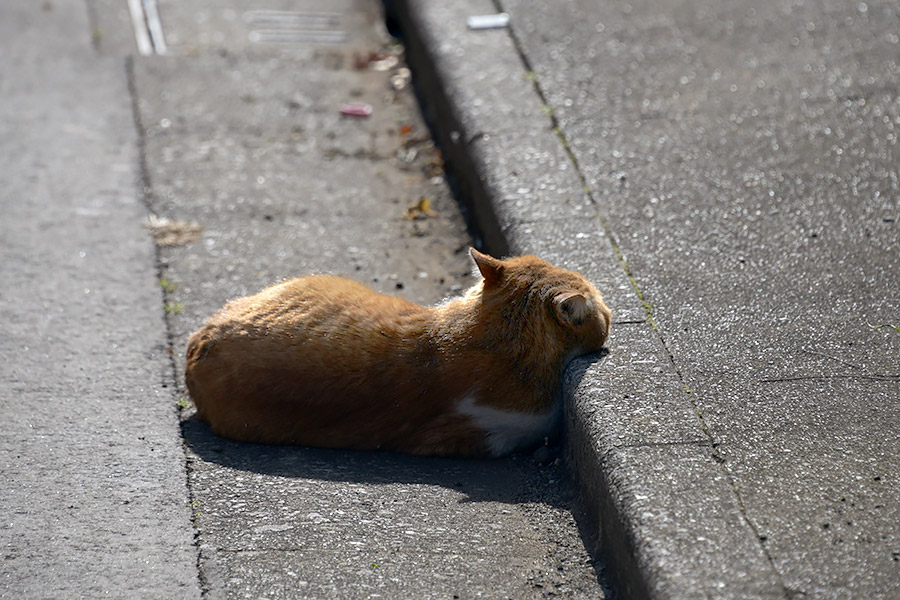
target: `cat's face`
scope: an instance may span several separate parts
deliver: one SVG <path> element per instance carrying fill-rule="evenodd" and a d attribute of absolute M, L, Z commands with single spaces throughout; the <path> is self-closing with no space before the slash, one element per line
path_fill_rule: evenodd
<path fill-rule="evenodd" d="M 609 334 L 611 322 L 611 311 L 605 304 L 600 294 L 589 282 L 585 281 L 589 289 L 578 292 L 571 292 L 558 295 L 554 300 L 555 315 L 562 326 L 572 332 L 577 345 L 575 349 L 575 354 L 582 354 L 596 352 L 602 348 Z"/>
<path fill-rule="evenodd" d="M 473 250 L 471 254 L 484 279 L 483 291 L 497 295 L 500 302 L 530 307 L 519 317 L 534 320 L 548 321 L 560 333 L 572 355 L 596 352 L 601 349 L 609 334 L 611 322 L 611 312 L 596 287 L 578 273 L 554 266 L 535 256 L 524 256 L 502 260 L 496 259 Z"/>
<path fill-rule="evenodd" d="M 551 316 L 563 330 L 572 345 L 571 351 L 573 355 L 590 353 L 600 351 L 608 336 L 611 322 L 611 311 L 606 305 L 599 291 L 585 278 L 579 274 L 544 263 L 546 272 L 536 284 L 545 287 Z"/>

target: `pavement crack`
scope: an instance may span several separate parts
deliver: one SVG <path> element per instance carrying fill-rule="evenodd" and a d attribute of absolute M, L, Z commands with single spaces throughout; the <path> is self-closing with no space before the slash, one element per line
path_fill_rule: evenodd
<path fill-rule="evenodd" d="M 708 440 L 696 439 L 698 440 L 684 440 L 674 441 L 654 442 L 627 444 L 617 444 L 610 447 L 613 450 L 639 448 L 652 448 L 675 447 L 687 447 L 685 446 L 715 448 L 719 445 L 712 443 Z"/>
<path fill-rule="evenodd" d="M 126 81 L 132 107 L 133 120 L 137 135 L 138 169 L 138 193 L 149 215 L 153 215 L 151 200 L 152 196 L 152 184 L 147 161 L 146 131 L 141 116 L 135 68 L 135 60 L 132 55 L 125 58 Z M 197 578 L 202 597 L 208 597 L 210 588 L 205 573 L 200 541 L 200 532 L 196 522 L 197 515 L 193 509 L 196 502 L 190 479 L 190 462 L 186 445 L 182 443 L 184 455 L 184 470 L 186 498 L 186 507 L 189 511 L 191 524 L 194 530 L 193 541 L 196 557 Z M 168 375 L 161 374 L 163 386 L 178 393 L 177 368 L 175 363 L 174 336 L 171 320 L 171 309 L 168 301 L 171 292 L 164 285 L 160 285 L 160 298 L 165 326 L 166 348 L 169 359 Z M 153 239 L 156 282 L 165 282 L 160 245 Z M 172 407 L 175 419 L 180 421 L 180 410 L 174 401 Z"/>
<path fill-rule="evenodd" d="M 759 379 L 757 383 L 780 383 L 801 381 L 834 380 L 851 380 L 874 381 L 900 381 L 900 374 L 896 375 L 886 374 L 843 374 L 841 375 L 823 375 L 795 376 L 776 378 Z"/>
<path fill-rule="evenodd" d="M 658 327 L 653 315 L 652 306 L 648 303 L 629 266 L 618 242 L 605 218 L 598 211 L 599 206 L 588 182 L 585 174 L 567 139 L 554 110 L 542 88 L 538 77 L 513 27 L 509 26 L 509 33 L 514 47 L 523 64 L 528 79 L 532 84 L 542 106 L 547 108 L 544 111 L 551 123 L 553 131 L 559 140 L 576 173 L 585 195 L 597 212 L 596 216 L 626 275 L 647 314 L 646 320 L 656 332 Z M 499 12 L 504 12 L 500 0 L 495 0 L 494 4 Z"/>
<path fill-rule="evenodd" d="M 88 18 L 88 22 L 90 27 L 90 39 L 91 45 L 94 51 L 99 54 L 101 51 L 101 43 L 102 37 L 100 23 L 98 16 L 96 3 L 88 1 L 90 2 L 86 2 L 86 10 Z"/>
<path fill-rule="evenodd" d="M 823 357 L 858 370 L 863 370 L 863 367 L 840 359 L 831 355 L 820 352 L 803 349 L 801 349 L 801 352 L 811 355 Z"/>
<path fill-rule="evenodd" d="M 736 499 L 741 517 L 753 533 L 771 569 L 776 575 L 785 598 L 790 598 L 791 594 L 775 564 L 774 559 L 760 538 L 757 528 L 747 513 L 743 500 L 732 475 L 725 466 L 725 458 L 718 454 L 716 441 L 702 414 L 697 400 L 686 382 L 683 374 L 678 367 L 655 318 L 653 308 L 646 298 L 626 260 L 625 256 L 607 221 L 599 212 L 599 205 L 589 185 L 585 174 L 567 139 L 558 119 L 541 86 L 539 77 L 534 69 L 512 24 L 509 25 L 509 35 L 543 107 L 545 113 L 552 123 L 553 130 L 562 145 L 580 180 L 585 194 L 597 212 L 596 217 L 614 250 L 623 269 L 646 313 L 648 322 L 657 336 L 669 359 L 672 368 L 681 384 L 693 411 L 699 420 L 702 430 L 707 437 L 711 448 L 711 457 L 718 465 L 727 479 L 730 488 Z M 505 12 L 501 0 L 494 0 L 494 4 L 499 12 Z"/>

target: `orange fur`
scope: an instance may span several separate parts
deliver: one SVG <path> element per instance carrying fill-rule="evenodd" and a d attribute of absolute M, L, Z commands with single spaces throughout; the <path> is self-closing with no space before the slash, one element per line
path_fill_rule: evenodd
<path fill-rule="evenodd" d="M 533 440 L 532 424 L 551 419 L 559 402 L 560 379 L 566 362 L 574 355 L 600 350 L 609 332 L 610 312 L 597 289 L 581 275 L 553 266 L 531 255 L 499 260 L 472 250 L 472 256 L 484 278 L 461 298 L 430 308 L 378 293 L 352 280 L 329 276 L 306 277 L 277 284 L 257 294 L 229 302 L 188 340 L 186 382 L 200 418 L 208 422 L 216 434 L 243 441 L 361 449 L 384 449 L 418 454 L 479 456 L 504 453 Z"/>

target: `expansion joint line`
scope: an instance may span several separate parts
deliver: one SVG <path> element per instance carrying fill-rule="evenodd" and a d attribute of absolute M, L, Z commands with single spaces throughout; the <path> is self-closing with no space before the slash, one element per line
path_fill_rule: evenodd
<path fill-rule="evenodd" d="M 559 121 L 542 88 L 536 74 L 520 41 L 511 24 L 508 32 L 526 71 L 526 77 L 531 81 L 533 88 L 541 103 L 544 112 L 551 121 L 552 128 L 574 168 L 585 194 L 594 208 L 598 209 L 598 204 L 588 183 L 585 175 L 560 125 Z M 658 326 L 653 314 L 652 307 L 646 300 L 606 219 L 597 211 L 595 215 L 617 256 L 618 260 L 641 303 L 645 311 L 647 321 L 654 331 L 658 331 Z M 504 11 L 500 0 L 494 0 L 495 7 L 499 12 Z"/>
<path fill-rule="evenodd" d="M 725 460 L 717 450 L 718 445 L 700 410 L 699 405 L 693 392 L 685 382 L 684 377 L 667 345 L 654 316 L 652 307 L 646 299 L 607 221 L 599 212 L 599 205 L 575 154 L 572 149 L 549 102 L 522 44 L 511 23 L 508 30 L 512 42 L 526 70 L 526 77 L 531 81 L 545 113 L 550 120 L 554 131 L 574 168 L 579 178 L 585 194 L 595 209 L 596 216 L 613 248 L 623 269 L 646 312 L 647 321 L 654 331 L 667 355 L 673 369 L 711 447 L 711 456 L 719 465 L 736 499 L 741 517 L 754 535 L 773 572 L 777 575 L 784 597 L 789 600 L 793 595 L 784 583 L 780 573 L 775 565 L 774 559 L 764 543 L 764 539 L 747 513 L 742 497 L 731 472 L 724 466 Z M 494 0 L 494 5 L 498 12 L 505 12 L 501 0 Z"/>
<path fill-rule="evenodd" d="M 149 215 L 153 214 L 152 203 L 152 183 L 147 162 L 146 141 L 146 133 L 139 107 L 134 58 L 130 55 L 125 61 L 127 85 L 132 107 L 133 120 L 137 135 L 138 171 L 138 191 L 142 202 Z M 198 582 L 203 598 L 208 595 L 209 585 L 203 569 L 199 535 L 196 519 L 199 514 L 196 509 L 197 505 L 189 474 L 190 462 L 186 447 L 182 444 L 184 453 L 185 481 L 190 511 L 190 520 L 194 530 L 193 541 L 197 558 L 196 563 Z M 174 333 L 170 315 L 165 310 L 171 291 L 161 286 L 161 296 L 164 322 L 166 329 L 166 352 L 169 364 L 169 375 L 161 375 L 163 387 L 170 388 L 177 394 L 178 387 L 174 347 Z M 163 265 L 160 246 L 154 241 L 154 251 L 155 271 L 157 283 L 163 281 Z M 180 419 L 180 414 L 176 412 L 175 418 Z M 173 406 L 177 412 L 181 410 Z"/>

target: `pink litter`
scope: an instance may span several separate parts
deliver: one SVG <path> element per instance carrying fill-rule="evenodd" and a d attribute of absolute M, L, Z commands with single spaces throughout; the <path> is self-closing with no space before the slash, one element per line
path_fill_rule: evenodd
<path fill-rule="evenodd" d="M 341 105 L 340 112 L 343 115 L 357 117 L 367 117 L 371 115 L 373 111 L 372 105 L 365 103 L 346 103 Z"/>

